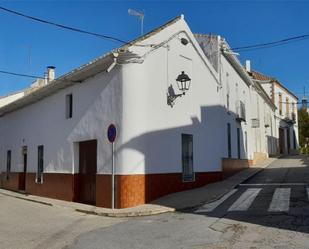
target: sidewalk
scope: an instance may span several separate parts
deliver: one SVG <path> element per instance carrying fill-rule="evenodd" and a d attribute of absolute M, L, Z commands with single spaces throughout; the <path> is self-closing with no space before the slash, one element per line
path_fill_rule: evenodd
<path fill-rule="evenodd" d="M 132 217 L 152 215 L 169 212 L 187 210 L 209 202 L 215 201 L 235 187 L 239 184 L 248 179 L 272 163 L 277 158 L 268 158 L 263 163 L 244 170 L 222 181 L 206 185 L 202 187 L 186 191 L 171 194 L 158 199 L 151 203 L 142 205 L 136 207 L 121 209 L 117 209 L 113 210 L 108 208 L 102 208 L 84 204 L 74 202 L 70 202 L 54 199 L 24 194 L 16 192 L 0 189 L 0 194 L 16 198 L 34 202 L 45 205 L 53 206 L 61 208 L 69 208 L 81 212 L 103 216 L 114 217 Z"/>

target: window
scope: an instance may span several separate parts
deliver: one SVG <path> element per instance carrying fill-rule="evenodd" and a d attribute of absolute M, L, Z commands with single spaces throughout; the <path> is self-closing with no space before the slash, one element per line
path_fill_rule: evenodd
<path fill-rule="evenodd" d="M 39 145 L 41 146 L 38 146 L 38 162 L 37 173 L 36 182 L 38 183 L 42 183 L 43 181 L 43 166 L 44 160 L 43 162 L 44 154 L 44 149 L 43 145 Z"/>
<path fill-rule="evenodd" d="M 229 122 L 227 125 L 227 134 L 228 142 L 227 140 L 228 144 L 228 158 L 231 158 L 232 154 L 231 156 L 231 126 Z"/>
<path fill-rule="evenodd" d="M 193 181 L 195 180 L 193 168 L 193 135 L 189 134 L 182 134 L 182 159 L 183 177 L 183 181 Z"/>
<path fill-rule="evenodd" d="M 73 110 L 73 95 L 71 94 L 67 94 L 66 97 L 66 118 L 68 119 L 72 118 Z"/>
<path fill-rule="evenodd" d="M 228 93 L 226 97 L 227 99 L 227 110 L 229 113 L 230 105 L 230 97 Z"/>
<path fill-rule="evenodd" d="M 238 159 L 242 158 L 241 157 L 241 153 L 240 142 L 240 128 L 237 128 L 237 145 Z"/>
<path fill-rule="evenodd" d="M 10 178 L 11 166 L 11 150 L 8 150 L 7 153 L 7 164 L 6 179 L 8 180 Z"/>
<path fill-rule="evenodd" d="M 282 95 L 283 94 L 279 93 L 279 115 L 282 115 Z"/>
<path fill-rule="evenodd" d="M 244 132 L 245 146 L 245 158 L 248 158 L 248 143 L 247 136 L 247 132 Z"/>
<path fill-rule="evenodd" d="M 227 112 L 231 111 L 230 110 L 230 92 L 229 79 L 229 75 L 230 74 L 226 73 L 226 104 Z"/>
<path fill-rule="evenodd" d="M 289 99 L 287 96 L 286 101 L 286 113 L 288 116 L 290 111 L 289 108 Z"/>

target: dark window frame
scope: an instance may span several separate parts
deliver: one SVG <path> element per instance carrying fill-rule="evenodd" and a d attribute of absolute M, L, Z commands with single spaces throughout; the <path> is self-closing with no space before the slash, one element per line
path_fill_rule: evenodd
<path fill-rule="evenodd" d="M 73 116 L 73 95 L 71 92 L 70 94 L 66 94 L 65 101 L 65 111 L 66 113 L 65 112 L 66 119 L 71 119 Z"/>
<path fill-rule="evenodd" d="M 228 149 L 228 158 L 231 158 L 232 157 L 232 153 L 231 140 L 231 124 L 229 123 L 227 123 L 227 139 L 228 145 L 227 143 Z"/>
<path fill-rule="evenodd" d="M 240 139 L 241 141 L 240 136 L 240 129 L 238 126 L 237 131 L 237 153 L 238 159 L 241 159 L 241 150 Z"/>
<path fill-rule="evenodd" d="M 181 147 L 182 153 L 182 178 L 183 182 L 191 182 L 195 181 L 195 177 L 194 166 L 193 161 L 194 163 L 193 152 L 193 135 L 191 134 L 182 134 L 182 149 Z"/>
<path fill-rule="evenodd" d="M 6 172 L 6 179 L 8 180 L 10 179 L 11 167 L 11 150 L 7 150 L 7 163 L 6 167 L 7 165 Z"/>
<path fill-rule="evenodd" d="M 44 164 L 44 147 L 43 145 L 39 145 L 38 148 L 38 153 L 37 170 L 36 179 L 36 183 L 43 183 Z"/>

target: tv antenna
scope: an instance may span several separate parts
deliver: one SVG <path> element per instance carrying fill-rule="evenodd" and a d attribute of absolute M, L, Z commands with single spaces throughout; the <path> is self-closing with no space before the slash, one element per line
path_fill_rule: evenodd
<path fill-rule="evenodd" d="M 133 9 L 128 9 L 128 14 L 134 16 L 138 17 L 141 22 L 141 35 L 143 35 L 143 30 L 144 20 L 144 16 L 145 16 L 144 12 L 140 11 L 137 11 Z"/>

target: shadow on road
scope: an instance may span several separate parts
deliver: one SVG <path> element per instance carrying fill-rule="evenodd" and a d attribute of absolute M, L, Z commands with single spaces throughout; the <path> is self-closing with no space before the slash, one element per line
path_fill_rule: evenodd
<path fill-rule="evenodd" d="M 186 212 L 204 216 L 222 218 L 248 223 L 257 224 L 266 227 L 271 227 L 288 230 L 309 233 L 309 157 L 304 155 L 283 157 L 275 161 L 268 167 L 261 171 L 253 177 L 240 184 L 233 192 L 230 192 L 230 196 L 226 195 L 217 201 Z"/>

